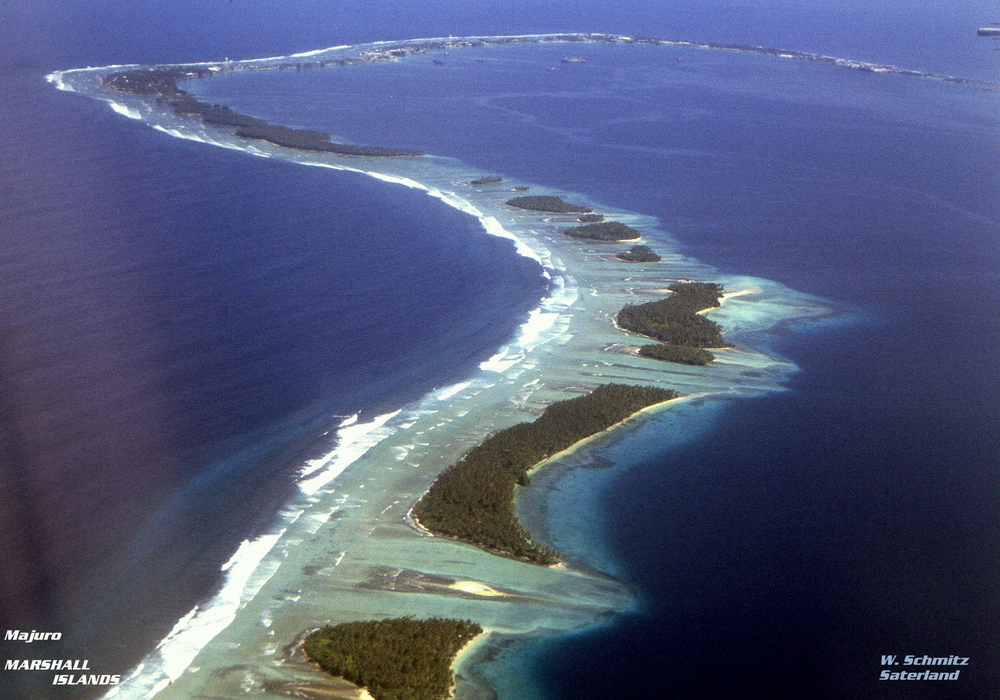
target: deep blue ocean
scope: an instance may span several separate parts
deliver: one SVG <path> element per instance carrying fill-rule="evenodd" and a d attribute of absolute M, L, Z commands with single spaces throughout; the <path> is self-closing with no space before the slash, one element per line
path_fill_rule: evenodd
<path fill-rule="evenodd" d="M 599 31 L 754 44 L 814 52 L 1000 82 L 1000 52 L 974 28 L 1000 19 L 991 3 L 969 0 L 943 11 L 937 3 L 698 1 L 672 3 L 398 2 L 384 4 L 300 2 L 102 2 L 83 5 L 52 1 L 0 7 L 0 516 L 3 527 L 0 611 L 4 628 L 72 631 L 52 655 L 99 658 L 125 671 L 216 583 L 219 567 L 243 538 L 262 528 L 292 488 L 290 472 L 337 416 L 378 413 L 462 376 L 511 334 L 545 288 L 536 268 L 503 240 L 471 234 L 479 224 L 428 197 L 358 176 L 301 168 L 169 138 L 43 81 L 50 70 L 94 65 L 250 58 L 377 39 L 554 31 Z M 387 95 L 406 95 L 418 108 L 340 130 L 346 137 L 415 147 L 519 178 L 584 193 L 607 205 L 658 216 L 686 253 L 728 272 L 762 276 L 830 300 L 850 312 L 850 322 L 776 333 L 769 344 L 801 367 L 784 393 L 719 405 L 713 428 L 678 451 L 656 451 L 654 423 L 636 435 L 645 445 L 602 493 L 594 531 L 642 602 L 638 611 L 598 629 L 516 650 L 526 680 L 545 698 L 995 697 L 1000 689 L 1000 206 L 1000 96 L 989 91 L 759 58 L 678 53 L 691 66 L 646 85 L 615 84 L 638 110 L 647 95 L 666 107 L 639 147 L 620 100 L 579 100 L 552 95 L 543 82 L 505 86 L 508 97 L 471 112 L 477 84 L 418 66 L 359 67 L 356 99 L 342 108 L 345 118 L 383 107 Z M 947 685 L 878 683 L 882 655 L 969 656 L 960 681 Z M 46 697 L 24 674 L 6 674 L 0 687 L 3 697 Z M 591 85 L 604 52 L 576 74 L 582 89 Z M 449 107 L 478 118 L 443 121 Z M 296 109 L 278 98 L 260 109 Z"/>

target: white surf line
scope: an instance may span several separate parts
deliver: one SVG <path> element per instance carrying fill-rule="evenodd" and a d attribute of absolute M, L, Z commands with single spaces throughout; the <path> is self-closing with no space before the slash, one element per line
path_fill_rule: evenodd
<path fill-rule="evenodd" d="M 928 79 L 1000 91 L 1000 84 L 987 81 L 902 68 L 898 66 L 796 50 L 774 48 L 749 44 L 734 44 L 601 33 L 554 33 L 510 35 L 474 35 L 459 37 L 412 38 L 351 45 L 341 45 L 278 56 L 233 60 L 156 64 L 160 68 L 202 68 L 217 72 L 240 70 L 272 69 L 300 62 L 302 58 L 320 59 L 326 54 L 331 55 L 322 60 L 335 61 L 334 55 L 341 54 L 366 62 L 378 60 L 396 60 L 407 57 L 388 54 L 393 49 L 433 49 L 439 46 L 453 50 L 484 44 L 500 46 L 534 43 L 602 43 L 644 46 L 669 46 L 751 54 L 783 59 L 796 59 L 828 64 L 846 69 Z M 65 77 L 76 72 L 98 71 L 104 73 L 125 68 L 143 68 L 135 64 L 121 64 L 101 67 L 91 67 L 52 72 L 45 78 L 60 89 L 74 91 L 73 87 L 65 84 Z"/>
<path fill-rule="evenodd" d="M 385 426 L 401 411 L 397 410 L 360 424 L 356 415 L 343 420 L 337 430 L 339 445 L 324 457 L 306 462 L 299 480 L 300 497 L 280 510 L 278 530 L 250 541 L 246 539 L 229 560 L 221 567 L 224 577 L 222 589 L 208 602 L 197 605 L 175 624 L 171 631 L 124 682 L 107 693 L 104 698 L 151 699 L 179 678 L 204 648 L 233 622 L 240 610 L 250 602 L 279 568 L 291 546 L 298 540 L 284 540 L 287 531 L 316 500 L 315 495 L 378 443 L 395 432 L 397 428 Z M 365 499 L 355 499 L 357 503 L 346 503 L 348 495 L 344 494 L 329 513 L 306 526 L 307 531 L 313 532 L 339 508 L 359 507 Z M 336 563 L 339 564 L 346 552 L 342 552 Z"/>
<path fill-rule="evenodd" d="M 225 577 L 222 589 L 210 602 L 197 605 L 175 624 L 171 631 L 124 682 L 107 693 L 104 698 L 151 698 L 167 687 L 187 669 L 200 651 L 235 619 L 236 614 L 263 586 L 277 570 L 277 566 L 262 567 L 261 563 L 283 534 L 282 530 L 277 533 L 262 536 L 253 541 L 245 540 L 234 555 L 222 567 Z"/>
<path fill-rule="evenodd" d="M 282 529 L 251 542 L 246 540 L 222 569 L 225 574 L 224 590 L 212 601 L 192 609 L 142 662 L 124 685 L 113 690 L 107 697 L 151 698 L 182 674 L 203 647 L 231 623 L 239 609 L 252 599 L 277 569 L 280 561 L 264 562 L 268 554 L 277 547 L 286 529 Z M 517 338 L 479 366 L 481 371 L 501 373 L 522 362 L 533 349 L 564 332 L 557 323 L 578 298 L 576 284 L 552 258 L 551 253 L 537 242 L 534 247 L 506 229 L 496 217 L 488 214 L 457 194 L 426 185 L 411 178 L 343 165 L 288 158 L 291 162 L 359 173 L 386 182 L 422 190 L 452 207 L 479 219 L 488 234 L 511 239 L 518 254 L 536 260 L 552 282 L 549 293 L 521 326 Z M 294 522 L 304 509 L 347 467 L 384 439 L 405 426 L 393 423 L 401 409 L 360 425 L 356 415 L 344 420 L 337 429 L 340 443 L 332 453 L 304 465 L 298 487 L 306 502 L 289 504 L 285 514 Z M 211 140 L 182 128 L 173 128 L 153 123 L 153 127 L 172 136 L 269 157 L 267 153 L 247 145 Z M 431 393 L 418 401 L 417 408 L 455 397 L 475 384 L 467 380 Z M 112 109 L 130 118 L 142 120 L 142 114 L 126 106 L 111 102 Z M 346 504 L 345 499 L 316 523 L 317 528 L 338 508 L 358 508 L 358 502 Z M 75 89 L 64 81 L 65 72 L 50 80 L 54 85 Z M 523 35 L 515 38 L 531 39 L 565 37 L 571 35 Z M 336 559 L 335 566 L 340 564 L 347 552 L 343 550 Z M 331 49 L 292 56 L 317 55 Z M 408 42 L 385 42 L 385 46 L 400 45 Z M 207 63 L 187 65 L 220 65 Z"/>

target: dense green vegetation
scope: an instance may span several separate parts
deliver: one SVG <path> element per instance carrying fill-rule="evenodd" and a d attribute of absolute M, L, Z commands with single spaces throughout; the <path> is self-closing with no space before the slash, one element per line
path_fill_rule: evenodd
<path fill-rule="evenodd" d="M 480 626 L 470 621 L 435 618 L 422 621 L 407 617 L 377 621 L 364 621 L 328 626 L 310 635 L 305 642 L 305 653 L 326 671 L 365 688 L 377 700 L 442 700 L 449 697 L 453 681 L 450 665 L 458 651 L 483 630 Z"/>
<path fill-rule="evenodd" d="M 606 429 L 648 406 L 678 397 L 675 391 L 651 387 L 608 384 L 599 387 L 590 394 L 551 404 L 533 423 L 522 423 L 497 432 L 466 454 L 461 460 L 444 471 L 414 508 L 414 513 L 421 525 L 435 533 L 458 538 L 486 548 L 542 564 L 558 562 L 555 552 L 534 544 L 516 519 L 514 508 L 515 485 L 528 485 L 527 472 L 540 462 L 582 440 Z"/>
<path fill-rule="evenodd" d="M 638 239 L 640 235 L 639 231 L 620 222 L 599 222 L 566 229 L 562 232 L 573 237 L 604 241 L 617 241 Z"/>
<path fill-rule="evenodd" d="M 225 106 L 213 105 L 199 101 L 191 95 L 185 93 L 166 100 L 178 114 L 193 115 L 200 115 L 204 123 L 219 126 L 237 127 L 235 133 L 239 137 L 264 140 L 277 145 L 302 150 L 328 152 L 344 155 L 377 156 L 410 156 L 421 155 L 417 152 L 400 149 L 332 143 L 328 134 L 316 131 L 271 124 L 263 120 L 241 114 Z"/>
<path fill-rule="evenodd" d="M 227 107 L 205 103 L 177 87 L 178 80 L 209 75 L 208 70 L 174 69 L 140 69 L 107 76 L 103 80 L 107 86 L 125 93 L 148 96 L 157 95 L 163 103 L 170 105 L 178 115 L 200 116 L 204 123 L 217 126 L 236 127 L 235 135 L 245 138 L 264 140 L 277 145 L 300 150 L 327 152 L 345 155 L 391 157 L 423 155 L 416 151 L 380 147 L 332 143 L 328 134 L 312 130 L 298 129 L 275 124 L 239 113 Z"/>
<path fill-rule="evenodd" d="M 521 209 L 551 213 L 573 213 L 580 212 L 585 213 L 592 212 L 590 208 L 580 205 L 576 205 L 566 202 L 557 196 L 533 195 L 512 198 L 505 203 Z"/>
<path fill-rule="evenodd" d="M 600 222 L 604 220 L 604 214 L 597 214 L 591 213 L 589 214 L 584 214 L 578 218 L 579 221 L 585 223 L 595 223 Z"/>
<path fill-rule="evenodd" d="M 706 365 L 715 359 L 713 354 L 704 349 L 670 344 L 653 344 L 640 347 L 638 351 L 641 356 L 659 360 L 691 365 Z"/>
<path fill-rule="evenodd" d="M 486 176 L 470 181 L 470 185 L 482 185 L 497 184 L 502 182 L 502 177 L 498 176 Z"/>
<path fill-rule="evenodd" d="M 207 76 L 211 73 L 205 69 L 193 68 L 163 68 L 137 69 L 109 75 L 103 78 L 103 83 L 110 88 L 129 94 L 153 96 L 163 96 L 187 94 L 176 86 L 178 81 L 190 78 Z"/>
<path fill-rule="evenodd" d="M 725 347 L 720 325 L 696 313 L 701 310 L 717 307 L 723 290 L 720 284 L 693 282 L 685 283 L 677 282 L 668 287 L 674 294 L 664 299 L 640 305 L 626 305 L 616 316 L 617 323 L 620 327 L 670 344 L 702 348 Z"/>
<path fill-rule="evenodd" d="M 628 262 L 657 262 L 661 261 L 661 257 L 652 251 L 652 249 L 644 245 L 637 245 L 632 247 L 627 251 L 621 252 L 615 257 Z"/>

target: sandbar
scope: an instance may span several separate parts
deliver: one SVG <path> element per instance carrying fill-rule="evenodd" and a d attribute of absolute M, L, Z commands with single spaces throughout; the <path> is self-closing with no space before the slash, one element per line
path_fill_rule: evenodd
<path fill-rule="evenodd" d="M 346 690 L 319 670 L 295 658 L 292 642 L 305 631 L 325 624 L 411 615 L 471 619 L 490 631 L 461 651 L 455 665 L 463 668 L 495 639 L 565 632 L 592 625 L 636 604 L 629 589 L 606 575 L 572 566 L 545 567 L 494 555 L 465 543 L 419 531 L 407 518 L 411 508 L 440 472 L 493 432 L 536 418 L 549 403 L 580 395 L 609 382 L 657 386 L 677 390 L 683 397 L 648 407 L 621 423 L 646 421 L 686 400 L 708 401 L 780 391 L 795 364 L 760 349 L 763 337 L 776 326 L 827 318 L 839 312 L 830 305 L 767 280 L 727 275 L 675 251 L 656 218 L 607 206 L 593 193 L 567 192 L 503 175 L 503 183 L 487 188 L 471 186 L 482 170 L 448 158 L 373 158 L 332 153 L 308 153 L 260 141 L 251 144 L 226 130 L 183 117 L 149 99 L 112 92 L 100 80 L 115 68 L 58 73 L 53 83 L 114 105 L 116 110 L 171 136 L 310 166 L 370 175 L 392 187 L 414 187 L 482 221 L 483 233 L 511 239 L 511 252 L 533 259 L 550 282 L 547 294 L 525 320 L 520 332 L 470 376 L 382 416 L 361 416 L 351 427 L 358 435 L 345 458 L 344 445 L 309 466 L 311 483 L 277 515 L 271 531 L 246 549 L 255 559 L 230 567 L 246 574 L 235 589 L 223 587 L 228 598 L 203 601 L 121 686 L 119 697 L 243 697 L 249 689 L 294 697 L 335 697 Z M 630 335 L 615 326 L 614 315 L 620 308 L 682 279 L 716 282 L 735 290 L 705 314 L 722 325 L 739 350 L 706 367 L 677 366 L 610 349 L 629 343 Z M 576 222 L 575 216 L 544 214 L 507 207 L 512 191 L 522 189 L 585 204 L 639 230 L 663 260 L 653 268 L 628 268 L 608 260 L 606 245 L 567 237 L 561 232 Z M 536 465 L 554 464 L 581 450 L 600 449 L 601 441 L 622 430 L 620 423 Z M 371 46 L 309 53 L 318 60 L 343 61 L 331 69 L 349 69 L 351 56 L 373 56 Z M 404 59 L 406 41 L 377 46 L 378 60 Z M 248 70 L 296 64 L 296 56 L 241 63 Z M 483 689 L 459 678 L 457 696 L 474 696 Z"/>

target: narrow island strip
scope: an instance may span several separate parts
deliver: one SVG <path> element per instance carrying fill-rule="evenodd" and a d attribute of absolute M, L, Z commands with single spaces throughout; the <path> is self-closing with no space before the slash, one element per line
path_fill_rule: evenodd
<path fill-rule="evenodd" d="M 261 140 L 277 145 L 298 150 L 322 152 L 352 156 L 383 157 L 412 157 L 424 155 L 412 150 L 374 146 L 333 143 L 329 134 L 313 130 L 301 129 L 270 123 L 264 120 L 246 115 L 224 106 L 205 103 L 178 87 L 177 81 L 209 76 L 218 72 L 206 68 L 186 67 L 182 68 L 142 68 L 109 75 L 103 78 L 104 85 L 119 92 L 139 96 L 155 97 L 158 103 L 169 105 L 176 114 L 183 116 L 199 116 L 204 124 L 235 128 L 235 135 L 243 138 Z"/>
<path fill-rule="evenodd" d="M 558 552 L 533 542 L 517 518 L 514 506 L 517 488 L 530 485 L 529 474 L 548 459 L 658 405 L 681 397 L 675 390 L 613 383 L 599 386 L 589 394 L 549 404 L 534 422 L 518 424 L 494 433 L 443 472 L 410 511 L 416 525 L 431 532 L 479 546 L 491 552 L 542 565 L 559 564 Z M 407 617 L 384 620 L 351 622 L 323 628 L 307 636 L 304 646 L 307 656 L 327 672 L 364 688 L 374 700 L 446 700 L 455 692 L 453 664 L 458 653 L 485 630 L 470 620 L 434 618 L 423 620 Z M 718 306 L 722 285 L 700 282 L 678 282 L 670 286 L 671 296 L 649 304 L 625 307 L 615 319 L 620 327 L 638 329 L 651 337 L 678 341 L 722 344 L 721 326 L 698 315 L 698 311 Z M 449 587 L 478 595 L 503 596 L 502 592 L 474 581 L 449 581 Z M 694 347 L 665 345 L 677 352 L 700 351 Z"/>
<path fill-rule="evenodd" d="M 345 156 L 386 157 L 423 156 L 421 152 L 409 149 L 359 145 L 333 142 L 327 133 L 275 124 L 243 114 L 224 106 L 205 103 L 178 87 L 178 82 L 194 78 L 202 78 L 225 72 L 252 70 L 301 70 L 334 65 L 344 66 L 382 61 L 394 61 L 413 54 L 470 47 L 554 43 L 594 43 L 673 46 L 700 49 L 722 50 L 819 62 L 857 70 L 931 79 L 994 90 L 1000 89 L 1000 84 L 902 69 L 896 67 L 802 52 L 746 45 L 599 34 L 553 34 L 549 35 L 483 37 L 404 41 L 362 50 L 356 56 L 334 57 L 305 61 L 301 55 L 254 61 L 226 61 L 221 63 L 139 67 L 107 74 L 101 80 L 105 87 L 118 92 L 144 98 L 154 98 L 157 103 L 171 107 L 178 116 L 198 116 L 206 125 L 234 128 L 236 137 L 262 141 L 297 150 L 328 153 Z M 521 208 L 558 213 L 590 212 L 590 208 L 571 205 L 554 197 L 525 197 L 507 203 Z M 491 175 L 472 184 L 496 184 L 502 179 Z M 563 63 L 582 63 L 585 59 L 567 56 Z M 540 200 L 559 200 L 552 209 Z M 521 192 L 528 188 L 515 187 Z"/>
<path fill-rule="evenodd" d="M 1000 89 L 1000 84 L 902 69 L 897 67 L 803 52 L 747 45 L 600 34 L 553 34 L 551 35 L 478 37 L 459 39 L 415 40 L 370 47 L 354 56 L 309 60 L 300 55 L 257 61 L 226 61 L 221 63 L 142 67 L 107 74 L 101 79 L 104 86 L 115 91 L 139 97 L 154 98 L 158 103 L 170 106 L 179 116 L 198 116 L 207 125 L 235 128 L 235 135 L 242 138 L 262 140 L 276 145 L 304 151 L 317 151 L 346 156 L 399 157 L 422 156 L 421 152 L 406 149 L 334 143 L 329 134 L 313 130 L 288 127 L 245 115 L 223 106 L 205 103 L 178 87 L 179 81 L 241 70 L 302 70 L 333 65 L 343 66 L 381 61 L 395 61 L 412 54 L 468 47 L 555 43 L 594 43 L 673 46 L 699 49 L 722 50 L 819 62 L 862 71 L 931 79 L 994 90 Z M 528 201 L 516 205 L 513 201 L 508 203 L 522 208 L 559 213 L 579 212 L 590 213 L 589 207 L 576 208 L 562 201 L 554 210 Z M 493 184 L 501 180 L 489 177 L 473 184 Z M 563 58 L 564 63 L 579 63 L 585 60 L 578 57 Z M 558 200 L 558 197 L 527 197 L 523 200 Z M 528 188 L 516 187 L 521 192 Z"/>
<path fill-rule="evenodd" d="M 577 205 L 564 201 L 560 196 L 542 195 L 529 195 L 511 198 L 505 204 L 519 209 L 549 213 L 590 213 L 592 209 L 583 205 Z"/>
<path fill-rule="evenodd" d="M 469 181 L 470 185 L 479 186 L 497 184 L 503 182 L 503 178 L 499 176 L 490 175 L 492 176 L 485 176 Z"/>
<path fill-rule="evenodd" d="M 678 392 L 661 388 L 609 384 L 597 388 L 591 394 L 551 404 L 534 423 L 524 423 L 494 434 L 443 473 L 410 512 L 431 532 L 467 542 L 496 554 L 545 565 L 558 563 L 557 552 L 535 544 L 516 518 L 514 503 L 518 486 L 527 486 L 533 469 L 543 468 L 548 460 L 630 418 L 679 397 Z M 334 58 L 305 63 L 300 56 L 269 61 L 127 69 L 116 66 L 102 78 L 102 87 L 155 101 L 181 117 L 193 117 L 208 125 L 232 128 L 237 137 L 263 140 L 283 147 L 351 156 L 418 156 L 416 151 L 333 143 L 329 134 L 272 124 L 223 106 L 206 104 L 177 86 L 182 81 L 236 70 L 301 69 L 323 65 L 347 65 L 400 58 L 411 53 L 463 46 L 558 42 L 649 43 L 773 54 L 771 50 L 598 35 L 556 35 L 552 36 L 399 43 L 364 51 L 355 58 Z M 439 700 L 455 692 L 452 668 L 459 653 L 469 653 L 472 640 L 490 634 L 473 621 L 449 619 L 418 620 L 406 618 L 345 623 L 309 633 L 306 654 L 328 672 L 365 688 L 376 700 L 411 698 Z M 726 347 L 718 325 L 697 314 L 720 303 L 721 285 L 688 282 L 671 285 L 672 296 L 649 304 L 625 306 L 616 316 L 617 326 L 663 342 L 638 349 L 640 355 L 700 365 L 713 359 L 704 347 Z M 615 241 L 638 239 L 640 233 L 618 222 L 607 222 L 590 208 L 550 196 L 525 196 L 507 200 L 506 204 L 522 210 L 559 214 L 575 214 L 582 225 L 562 232 L 583 239 Z M 439 577 L 434 582 L 418 581 L 414 591 L 436 586 L 454 596 L 504 599 L 518 594 L 477 581 Z M 627 263 L 660 260 L 647 246 L 635 246 L 617 257 Z M 499 185 L 504 179 L 497 175 L 485 175 L 466 182 L 473 186 Z M 519 184 L 512 190 L 525 193 L 531 188 Z M 62 86 L 61 73 L 48 78 Z M 826 57 L 793 55 L 813 60 Z"/>
<path fill-rule="evenodd" d="M 534 543 L 518 521 L 514 509 L 516 487 L 529 485 L 528 472 L 539 463 L 585 439 L 611 427 L 644 409 L 679 397 L 676 391 L 654 387 L 607 384 L 598 387 L 589 394 L 550 404 L 534 422 L 519 424 L 495 433 L 442 473 L 413 508 L 413 515 L 422 527 L 433 533 L 462 540 L 496 553 L 504 554 L 542 565 L 551 565 L 560 561 L 555 551 Z"/>
<path fill-rule="evenodd" d="M 724 290 L 720 284 L 701 282 L 676 282 L 667 288 L 673 293 L 667 298 L 640 305 L 626 305 L 615 317 L 616 324 L 621 328 L 660 341 L 659 345 L 642 345 L 637 353 L 648 358 L 692 365 L 706 365 L 715 358 L 706 348 L 717 348 L 730 347 L 723 339 L 721 326 L 699 314 L 705 310 L 718 307 Z"/>
<path fill-rule="evenodd" d="M 306 654 L 326 671 L 364 688 L 376 700 L 445 700 L 453 693 L 454 676 L 451 666 L 457 654 L 470 642 L 484 632 L 481 626 L 471 621 L 436 618 L 421 620 L 406 617 L 383 620 L 351 622 L 325 627 L 307 636 L 304 647 Z"/>

